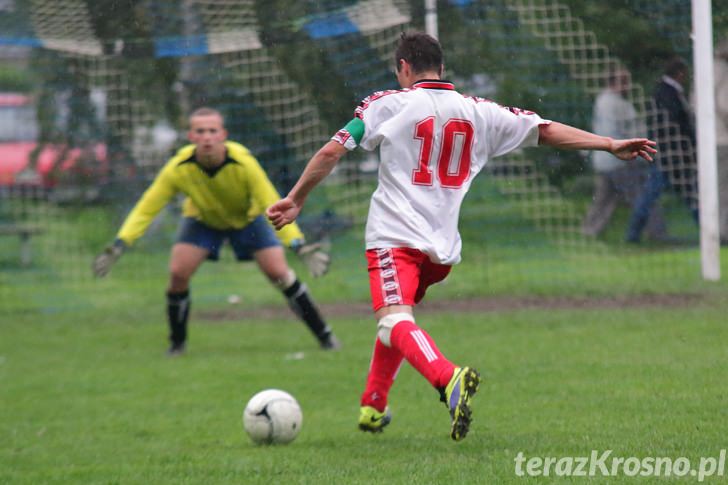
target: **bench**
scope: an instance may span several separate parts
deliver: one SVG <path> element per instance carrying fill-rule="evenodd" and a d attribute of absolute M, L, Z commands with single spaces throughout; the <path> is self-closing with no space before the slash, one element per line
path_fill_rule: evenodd
<path fill-rule="evenodd" d="M 0 236 L 19 236 L 20 240 L 20 261 L 22 266 L 29 266 L 32 260 L 32 254 L 30 242 L 31 236 L 42 233 L 44 229 L 39 226 L 28 224 L 4 223 L 0 223 Z"/>

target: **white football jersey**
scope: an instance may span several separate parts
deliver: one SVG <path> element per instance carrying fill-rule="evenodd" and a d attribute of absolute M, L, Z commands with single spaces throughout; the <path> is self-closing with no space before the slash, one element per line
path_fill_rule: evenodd
<path fill-rule="evenodd" d="M 458 230 L 458 222 L 461 203 L 473 180 L 490 158 L 504 154 L 521 147 L 538 145 L 538 125 L 549 123 L 534 113 L 513 108 L 506 108 L 485 99 L 465 96 L 457 92 L 449 81 L 419 81 L 410 89 L 377 92 L 363 100 L 355 111 L 355 118 L 332 138 L 350 150 L 358 146 L 370 151 L 380 146 L 380 163 L 377 188 L 372 196 L 366 227 L 366 249 L 404 247 L 416 248 L 428 255 L 432 262 L 451 265 L 460 262 L 461 240 Z"/>

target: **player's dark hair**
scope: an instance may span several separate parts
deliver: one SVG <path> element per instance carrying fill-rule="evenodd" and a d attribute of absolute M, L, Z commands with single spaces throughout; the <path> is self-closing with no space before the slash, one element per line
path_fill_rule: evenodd
<path fill-rule="evenodd" d="M 398 45 L 395 51 L 395 62 L 396 68 L 399 72 L 400 66 L 399 62 L 402 58 L 409 63 L 416 74 L 428 71 L 439 71 L 443 63 L 443 56 L 441 47 L 438 41 L 434 38 L 422 32 L 411 32 L 407 33 L 403 32 Z"/>
<path fill-rule="evenodd" d="M 209 116 L 218 116 L 222 119 L 224 124 L 224 118 L 222 114 L 218 110 L 208 107 L 201 107 L 196 109 L 189 115 L 189 119 L 196 117 Z"/>
<path fill-rule="evenodd" d="M 673 57 L 666 62 L 664 72 L 667 76 L 674 77 L 682 73 L 688 73 L 688 66 L 686 62 L 683 58 L 679 57 Z"/>

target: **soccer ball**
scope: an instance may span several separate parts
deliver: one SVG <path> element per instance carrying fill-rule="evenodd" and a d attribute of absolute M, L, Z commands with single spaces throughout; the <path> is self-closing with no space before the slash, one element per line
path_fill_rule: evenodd
<path fill-rule="evenodd" d="M 246 432 L 255 444 L 284 444 L 293 441 L 299 433 L 302 425 L 302 411 L 295 398 L 283 390 L 269 389 L 255 394 L 248 402 L 243 414 L 243 425 Z"/>

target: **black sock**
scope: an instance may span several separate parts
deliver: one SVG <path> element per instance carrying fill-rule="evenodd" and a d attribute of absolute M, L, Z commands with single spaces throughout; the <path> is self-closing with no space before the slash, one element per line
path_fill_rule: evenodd
<path fill-rule="evenodd" d="M 297 279 L 296 279 L 292 285 L 283 291 L 287 299 L 289 306 L 298 317 L 301 318 L 315 336 L 316 336 L 320 343 L 324 343 L 328 342 L 331 332 L 330 328 L 323 319 L 318 309 L 309 295 L 306 286 Z"/>
<path fill-rule="evenodd" d="M 167 311 L 170 330 L 170 341 L 174 344 L 180 344 L 185 342 L 187 337 L 187 324 L 190 305 L 189 290 L 178 293 L 167 292 Z"/>

